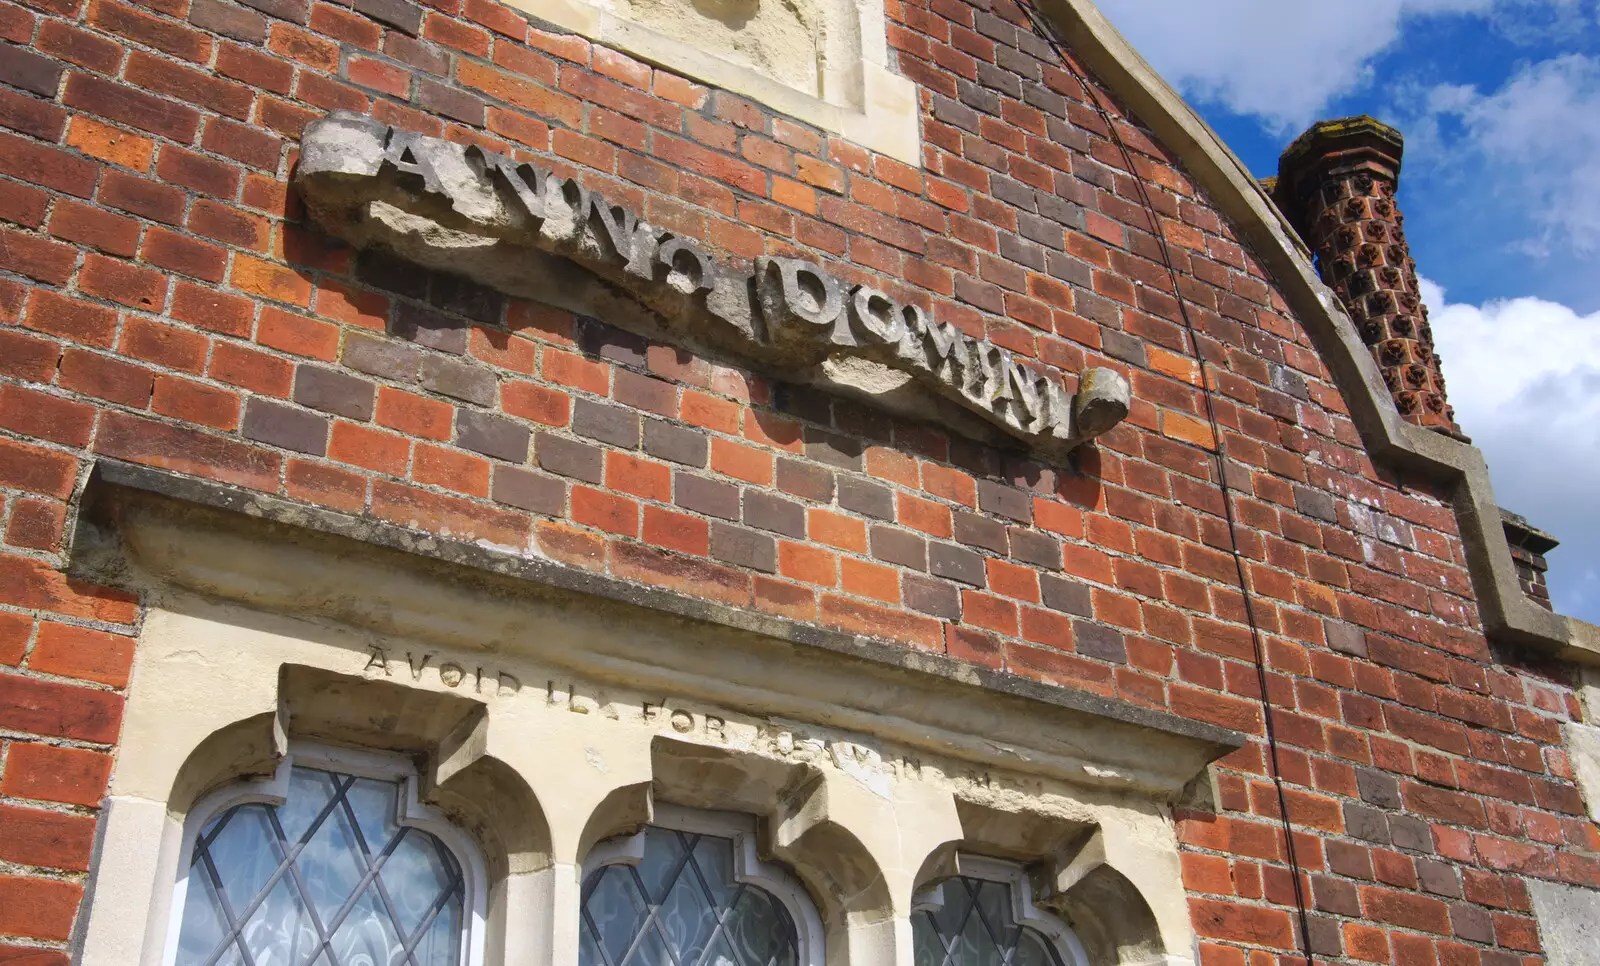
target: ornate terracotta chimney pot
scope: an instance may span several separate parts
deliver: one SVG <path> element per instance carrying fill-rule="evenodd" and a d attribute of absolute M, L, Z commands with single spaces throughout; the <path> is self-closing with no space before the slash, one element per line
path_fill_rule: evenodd
<path fill-rule="evenodd" d="M 1336 292 L 1374 355 L 1401 415 L 1410 422 L 1459 437 L 1427 318 L 1395 197 L 1403 152 L 1401 133 L 1365 115 L 1317 123 L 1294 141 L 1282 155 L 1274 195 L 1315 254 L 1322 279 Z"/>

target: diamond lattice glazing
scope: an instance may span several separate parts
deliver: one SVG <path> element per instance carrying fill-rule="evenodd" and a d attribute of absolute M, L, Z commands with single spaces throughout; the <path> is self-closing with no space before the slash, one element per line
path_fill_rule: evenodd
<path fill-rule="evenodd" d="M 644 858 L 637 866 L 609 865 L 590 875 L 583 886 L 581 966 L 798 966 L 798 939 L 793 921 L 781 904 L 764 891 L 733 879 L 733 840 L 651 827 L 646 829 Z"/>
<path fill-rule="evenodd" d="M 460 865 L 438 838 L 424 831 L 396 824 L 398 784 L 297 767 L 291 770 L 289 795 L 282 806 L 254 803 L 233 807 L 208 823 L 194 844 L 176 966 L 461 966 L 464 887 Z"/>
<path fill-rule="evenodd" d="M 935 910 L 916 912 L 912 918 L 915 966 L 1061 966 L 1060 959 L 1051 943 L 1037 931 L 1018 924 L 1013 916 L 1010 886 L 1004 883 L 957 876 L 942 884 L 943 904 Z"/>

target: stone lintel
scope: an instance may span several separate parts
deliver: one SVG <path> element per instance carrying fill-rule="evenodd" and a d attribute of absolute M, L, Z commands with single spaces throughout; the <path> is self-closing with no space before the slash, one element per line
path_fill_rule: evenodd
<path fill-rule="evenodd" d="M 72 574 L 104 584 L 160 596 L 169 586 L 307 619 L 328 619 L 378 635 L 460 649 L 492 647 L 561 665 L 602 683 L 627 665 L 630 683 L 669 689 L 713 650 L 722 655 L 717 685 L 747 701 L 755 694 L 762 713 L 803 717 L 824 706 L 833 723 L 921 748 L 1094 787 L 1124 789 L 1176 802 L 1208 763 L 1244 745 L 1245 736 L 1204 722 L 953 660 L 945 656 L 632 583 L 551 561 L 320 508 L 164 470 L 101 459 L 87 478 L 67 553 Z M 627 653 L 594 654 L 550 638 L 549 628 L 592 619 L 634 628 Z M 839 680 L 856 681 L 854 694 L 841 692 Z M 986 723 L 973 731 L 973 713 Z M 637 633 L 654 625 L 660 635 Z"/>

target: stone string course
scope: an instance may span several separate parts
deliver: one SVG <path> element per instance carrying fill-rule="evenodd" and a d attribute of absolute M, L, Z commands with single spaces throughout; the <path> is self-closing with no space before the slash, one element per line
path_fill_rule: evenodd
<path fill-rule="evenodd" d="M 1543 961 L 1524 876 L 1600 886 L 1600 833 L 1584 817 L 1559 729 L 1579 712 L 1567 672 L 1491 654 L 1481 633 L 1454 518 L 1437 491 L 1371 463 L 1304 331 L 1230 228 L 1134 120 L 1110 109 L 1132 171 L 1083 87 L 1009 2 L 889 2 L 891 54 L 921 87 L 925 166 L 912 169 L 571 36 L 548 33 L 490 0 L 355 0 L 352 6 L 306 0 L 0 0 L 0 924 L 0 962 L 66 963 L 142 609 L 135 598 L 66 577 L 61 538 L 70 499 L 97 455 L 154 465 L 423 530 L 486 541 L 635 582 L 792 617 L 1223 725 L 1257 739 L 1219 765 L 1217 811 L 1178 810 L 1200 963 L 1233 966 L 1291 956 L 1297 924 L 1276 798 L 1265 769 L 1263 705 L 1216 479 L 1196 352 L 1210 364 L 1247 578 L 1264 633 L 1268 692 L 1318 956 L 1328 961 L 1499 966 Z M 529 161 L 574 178 L 722 258 L 795 257 L 820 262 L 1048 370 L 1115 369 L 1134 389 L 1129 420 L 1066 462 L 1049 466 L 840 398 L 782 384 L 610 326 L 346 246 L 309 227 L 289 183 L 302 130 L 334 109 Z M 1177 310 L 1180 291 L 1199 333 L 1191 346 Z M 1161 239 L 1172 246 L 1177 292 L 1161 262 Z"/>

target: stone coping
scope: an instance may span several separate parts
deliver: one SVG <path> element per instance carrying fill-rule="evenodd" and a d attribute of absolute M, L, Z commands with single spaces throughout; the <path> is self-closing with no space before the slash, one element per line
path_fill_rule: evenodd
<path fill-rule="evenodd" d="M 1547 611 L 1530 600 L 1522 591 L 1504 532 L 1483 453 L 1469 443 L 1406 423 L 1399 414 L 1372 357 L 1334 293 L 1318 278 L 1309 253 L 1293 228 L 1238 157 L 1112 25 L 1090 0 L 1037 0 L 1070 49 L 1130 112 L 1144 123 L 1229 220 L 1275 282 L 1344 395 L 1356 426 L 1372 458 L 1401 470 L 1444 483 L 1456 514 L 1485 632 L 1493 641 L 1527 648 L 1563 660 L 1600 666 L 1600 626 Z"/>
<path fill-rule="evenodd" d="M 102 459 L 95 463 L 76 500 L 77 517 L 65 549 L 73 574 L 98 582 L 144 589 L 133 576 L 122 548 L 112 546 L 116 502 L 128 495 L 147 495 L 382 548 L 460 568 L 700 622 L 862 661 L 880 671 L 907 672 L 929 684 L 973 686 L 1036 704 L 1041 712 L 1082 718 L 1087 727 L 1095 720 L 1148 730 L 1197 747 L 1197 758 L 1212 761 L 1246 744 L 1246 735 L 1201 721 L 961 662 L 947 656 L 628 582 L 545 559 L 519 555 L 506 550 L 427 533 L 161 469 Z"/>

